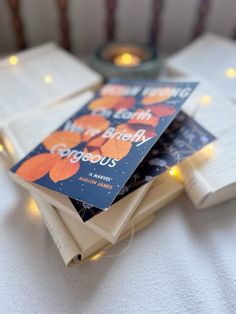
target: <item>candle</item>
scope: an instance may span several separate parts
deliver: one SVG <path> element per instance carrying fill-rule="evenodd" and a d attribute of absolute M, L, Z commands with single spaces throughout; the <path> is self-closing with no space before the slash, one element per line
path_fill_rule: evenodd
<path fill-rule="evenodd" d="M 136 55 L 132 54 L 128 52 L 126 52 L 121 54 L 120 54 L 115 57 L 113 62 L 116 66 L 125 67 L 133 67 L 139 65 L 141 62 L 141 58 Z"/>
<path fill-rule="evenodd" d="M 136 44 L 132 43 L 114 43 L 109 43 L 99 48 L 93 55 L 91 61 L 91 65 L 94 69 L 100 73 L 107 79 L 114 77 L 126 78 L 130 79 L 135 78 L 156 78 L 160 68 L 160 59 L 158 55 L 156 50 L 152 47 L 145 45 Z"/>

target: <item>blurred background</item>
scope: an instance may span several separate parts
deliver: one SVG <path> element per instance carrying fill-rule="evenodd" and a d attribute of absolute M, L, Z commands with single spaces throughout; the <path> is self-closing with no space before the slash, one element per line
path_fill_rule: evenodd
<path fill-rule="evenodd" d="M 113 40 L 124 41 L 130 41 L 140 43 L 148 43 L 159 46 L 162 51 L 169 53 L 180 49 L 204 31 L 211 31 L 232 38 L 236 38 L 236 0 L 230 0 L 114 0 L 0 0 L 0 53 L 4 54 L 18 49 L 22 49 L 51 41 L 57 42 L 77 55 L 90 53 L 104 42 Z"/>

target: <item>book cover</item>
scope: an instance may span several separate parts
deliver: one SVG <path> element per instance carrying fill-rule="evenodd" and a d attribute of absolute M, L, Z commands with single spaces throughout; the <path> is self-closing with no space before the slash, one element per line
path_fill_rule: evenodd
<path fill-rule="evenodd" d="M 104 86 L 90 102 L 82 109 L 65 122 L 62 126 L 49 136 L 15 166 L 10 170 L 26 181 L 35 183 L 75 199 L 92 205 L 102 210 L 108 208 L 122 189 L 137 167 L 179 112 L 182 105 L 198 84 L 191 82 L 184 83 L 145 81 L 136 81 L 132 82 L 116 80 Z"/>

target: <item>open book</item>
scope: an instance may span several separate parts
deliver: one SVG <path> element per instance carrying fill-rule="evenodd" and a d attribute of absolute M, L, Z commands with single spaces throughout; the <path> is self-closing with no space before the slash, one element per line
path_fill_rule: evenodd
<path fill-rule="evenodd" d="M 182 176 L 187 194 L 193 202 L 196 208 L 202 209 L 228 200 L 236 196 L 236 110 L 236 106 L 227 99 L 220 91 L 204 79 L 200 80 L 199 88 L 192 94 L 191 101 L 186 101 L 183 107 L 183 110 L 204 126 L 218 138 L 215 142 L 204 149 L 198 154 L 191 157 L 180 165 Z M 193 79 L 193 77 L 185 77 L 186 80 Z"/>
<path fill-rule="evenodd" d="M 107 232 L 106 226 L 108 225 L 105 220 L 104 225 L 101 220 L 100 231 L 97 226 L 98 233 L 94 231 L 85 224 L 80 222 L 64 212 L 51 205 L 36 194 L 32 194 L 37 203 L 47 226 L 64 261 L 67 266 L 76 265 L 92 257 L 97 254 L 102 250 L 103 253 L 111 244 L 108 240 L 101 236 L 101 232 Z M 49 133 L 58 126 L 92 96 L 92 93 L 88 92 L 72 100 L 66 101 L 62 104 L 48 108 L 43 108 L 36 110 L 33 119 L 31 114 L 16 120 L 3 128 L 2 137 L 6 147 L 15 162 L 21 158 L 27 153 Z M 167 173 L 164 173 L 155 179 L 143 200 L 130 219 L 126 222 L 126 226 L 116 241 L 119 241 L 128 236 L 133 232 L 143 227 L 152 221 L 154 217 L 153 214 L 158 210 L 173 200 L 182 192 L 183 188 L 181 183 Z M 110 231 L 112 226 L 120 225 L 120 218 L 114 210 L 112 215 L 110 213 L 109 229 Z"/>
<path fill-rule="evenodd" d="M 18 116 L 42 106 L 51 105 L 86 90 L 95 88 L 100 85 L 102 81 L 102 77 L 70 54 L 54 44 L 50 43 L 24 51 L 0 60 L 0 92 L 1 96 L 0 105 L 0 126 L 5 125 L 11 120 Z"/>

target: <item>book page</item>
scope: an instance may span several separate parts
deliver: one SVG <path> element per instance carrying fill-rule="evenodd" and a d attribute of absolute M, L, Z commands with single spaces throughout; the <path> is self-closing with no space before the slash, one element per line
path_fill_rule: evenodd
<path fill-rule="evenodd" d="M 60 124 L 83 106 L 87 102 L 93 97 L 93 92 L 88 91 L 84 93 L 77 97 L 64 101 L 56 106 L 36 109 L 33 114 L 29 113 L 7 125 L 3 130 L 4 132 L 8 131 L 17 142 L 19 146 L 23 149 L 24 153 L 21 157 L 31 150 L 45 137 L 57 128 Z"/>
<path fill-rule="evenodd" d="M 197 207 L 206 207 L 210 196 L 212 205 L 215 197 L 215 202 L 219 201 L 218 193 L 224 188 L 224 195 L 220 195 L 222 200 L 228 199 L 235 196 L 235 188 L 231 185 L 236 183 L 236 124 L 236 107 L 222 95 L 222 93 L 205 80 L 201 80 L 199 87 L 193 94 L 191 100 L 185 103 L 183 110 L 193 117 L 198 122 L 205 127 L 215 135 L 217 139 L 214 143 L 202 150 L 202 151 L 181 164 L 181 169 L 185 183 L 186 189 L 189 196 Z M 185 79 L 189 79 L 187 76 Z"/>
<path fill-rule="evenodd" d="M 169 57 L 166 61 L 167 68 L 171 73 L 175 73 L 181 75 L 198 75 L 212 82 L 226 97 L 229 97 L 236 102 L 235 76 L 236 76 L 235 70 L 236 66 L 236 45 L 234 41 L 227 38 L 212 34 L 204 34 L 184 48 L 180 51 Z"/>
<path fill-rule="evenodd" d="M 208 184 L 211 188 L 213 192 L 223 188 L 236 182 L 236 125 L 235 125 L 223 134 L 214 144 L 211 148 L 204 149 L 200 154 L 201 156 L 196 155 L 190 158 L 190 162 L 197 168 L 200 175 L 205 178 Z M 203 154 L 207 154 L 208 160 L 205 162 Z"/>
<path fill-rule="evenodd" d="M 228 138 L 227 134 L 223 141 L 219 140 L 211 147 L 199 154 L 197 159 L 195 158 L 185 162 L 181 165 L 181 172 L 185 187 L 186 192 L 194 204 L 196 208 L 200 209 L 209 207 L 223 202 L 235 197 L 236 193 L 236 179 L 235 172 L 236 174 L 235 159 L 235 149 L 229 149 L 229 145 L 235 144 L 235 139 L 230 135 Z M 226 158 L 225 157 L 225 151 L 230 150 Z"/>
<path fill-rule="evenodd" d="M 213 85 L 208 81 L 204 79 L 200 79 L 198 76 L 199 85 L 197 89 L 192 93 L 191 99 L 187 100 L 183 107 L 183 111 L 192 117 L 199 123 L 214 135 L 220 138 L 224 131 L 228 129 L 236 124 L 236 106 L 230 101 Z M 192 79 L 198 80 L 196 76 L 188 76 L 184 78 L 178 78 L 182 81 Z"/>
<path fill-rule="evenodd" d="M 28 110 L 33 109 L 42 105 L 47 105 L 61 100 L 72 95 L 93 87 L 101 82 L 101 77 L 96 73 L 74 57 L 55 45 L 50 44 L 31 49 L 0 61 L 0 92 L 1 96 L 0 105 L 0 126 L 12 119 Z"/>

